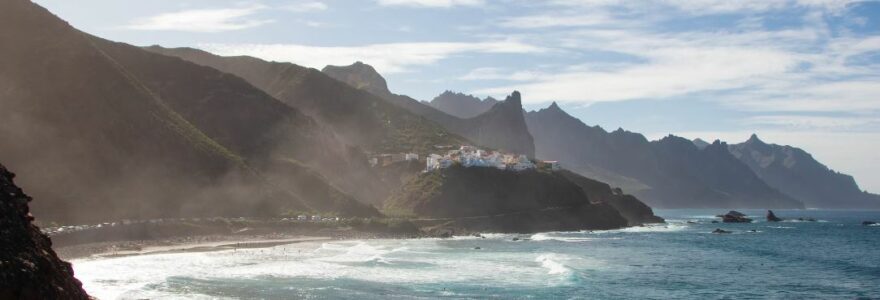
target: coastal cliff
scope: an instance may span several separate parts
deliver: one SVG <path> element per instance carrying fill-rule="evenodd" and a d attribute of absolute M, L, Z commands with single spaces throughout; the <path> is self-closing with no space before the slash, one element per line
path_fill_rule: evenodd
<path fill-rule="evenodd" d="M 474 167 L 467 168 L 458 165 L 447 168 L 423 173 L 407 182 L 386 201 L 385 211 L 390 214 L 414 216 L 424 220 L 447 221 L 443 226 L 466 231 L 528 232 L 617 228 L 649 222 L 662 222 L 661 218 L 651 219 L 630 211 L 627 205 L 619 205 L 624 213 L 611 202 L 618 201 L 609 188 L 603 190 L 576 183 L 571 178 L 578 175 L 568 172 L 554 172 L 539 170 L 528 170 L 519 172 L 499 170 L 494 168 Z M 629 220 L 627 216 L 641 216 Z"/>
<path fill-rule="evenodd" d="M 0 242 L 0 291 L 0 299 L 89 299 L 81 284 L 73 275 L 73 270 L 70 264 L 61 260 L 51 248 L 52 241 L 32 223 L 33 218 L 29 210 L 28 203 L 32 199 L 12 182 L 15 175 L 0 164 Z"/>

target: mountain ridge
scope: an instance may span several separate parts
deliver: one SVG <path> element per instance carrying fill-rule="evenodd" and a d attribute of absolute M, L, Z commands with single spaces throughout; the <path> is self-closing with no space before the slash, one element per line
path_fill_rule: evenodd
<path fill-rule="evenodd" d="M 487 112 L 472 118 L 463 119 L 446 113 L 422 102 L 404 95 L 393 94 L 385 88 L 377 91 L 377 95 L 389 102 L 439 124 L 448 130 L 464 137 L 481 146 L 490 148 L 501 149 L 534 157 L 534 140 L 526 127 L 518 91 L 513 93 L 506 100 L 495 104 Z M 381 77 L 372 66 L 368 68 L 362 63 L 345 66 L 328 66 L 324 68 L 325 73 L 353 87 L 366 87 L 383 86 L 372 82 Z M 491 113 L 496 106 L 508 107 L 503 103 L 508 100 L 520 106 L 518 111 L 502 110 L 505 114 L 499 112 Z"/>
<path fill-rule="evenodd" d="M 717 207 L 721 208 L 772 207 L 800 208 L 804 205 L 766 185 L 748 168 L 726 151 L 726 145 L 718 141 L 701 150 L 691 141 L 671 135 L 657 141 L 650 141 L 642 135 L 620 129 L 608 132 L 597 126 L 590 127 L 552 104 L 550 107 L 527 113 L 528 126 L 536 138 L 538 158 L 556 159 L 566 166 L 588 177 L 597 178 L 621 187 L 654 207 L 676 208 L 683 207 Z"/>
<path fill-rule="evenodd" d="M 489 110 L 493 106 L 499 102 L 496 98 L 488 97 L 481 99 L 473 96 L 447 90 L 434 98 L 430 101 L 425 103 L 439 110 L 451 115 L 464 119 L 475 117 Z"/>
<path fill-rule="evenodd" d="M 748 166 L 762 179 L 783 192 L 803 200 L 808 207 L 827 208 L 880 208 L 880 195 L 871 194 L 860 189 L 853 177 L 833 170 L 814 159 L 812 155 L 802 149 L 796 147 L 765 143 L 756 134 L 752 134 L 748 140 L 742 143 L 729 145 L 729 151 L 737 158 Z"/>

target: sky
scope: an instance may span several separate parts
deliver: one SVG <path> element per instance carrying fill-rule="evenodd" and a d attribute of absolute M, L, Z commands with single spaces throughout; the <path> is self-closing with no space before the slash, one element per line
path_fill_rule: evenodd
<path fill-rule="evenodd" d="M 727 1 L 687 0 L 538 0 L 179 0 L 127 1 L 109 0 L 35 0 L 77 28 L 100 37 L 141 46 L 194 47 L 222 55 L 249 55 L 273 61 L 290 62 L 319 69 L 327 65 L 347 65 L 359 60 L 372 65 L 387 78 L 391 91 L 427 101 L 446 90 L 502 98 L 515 89 L 521 92 L 526 110 L 542 109 L 554 101 L 588 125 L 599 125 L 608 130 L 623 128 L 655 139 L 669 134 L 737 143 L 756 133 L 766 142 L 801 147 L 834 170 L 854 175 L 862 189 L 880 193 L 880 2 L 837 0 L 749 0 Z"/>

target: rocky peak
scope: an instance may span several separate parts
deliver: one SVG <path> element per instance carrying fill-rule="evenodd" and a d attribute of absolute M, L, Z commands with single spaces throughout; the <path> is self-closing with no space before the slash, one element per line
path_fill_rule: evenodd
<path fill-rule="evenodd" d="M 322 72 L 335 79 L 341 81 L 359 89 L 381 96 L 391 95 L 385 79 L 379 74 L 377 70 L 370 65 L 357 61 L 351 65 L 345 66 L 335 66 L 329 65 L 322 69 Z"/>
<path fill-rule="evenodd" d="M 695 146 L 697 146 L 697 148 L 701 149 L 701 150 L 710 145 L 711 144 L 701 138 L 697 138 L 692 141 Z"/>
<path fill-rule="evenodd" d="M 511 109 L 515 109 L 518 111 L 522 111 L 522 97 L 518 91 L 513 91 L 510 95 L 500 103 L 495 105 L 498 106 L 505 107 Z"/>
<path fill-rule="evenodd" d="M 746 143 L 757 144 L 764 144 L 764 143 L 757 135 L 753 133 L 750 137 L 746 142 Z"/>

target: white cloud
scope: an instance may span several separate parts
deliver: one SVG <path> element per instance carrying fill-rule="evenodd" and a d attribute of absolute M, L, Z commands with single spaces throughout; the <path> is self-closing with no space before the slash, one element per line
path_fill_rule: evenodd
<path fill-rule="evenodd" d="M 283 9 L 294 12 L 301 13 L 306 12 L 310 12 L 323 11 L 329 9 L 328 5 L 322 2 L 316 1 L 300 1 L 283 6 Z"/>
<path fill-rule="evenodd" d="M 642 18 L 627 14 L 631 2 L 608 0 L 583 1 L 559 0 L 556 5 L 589 7 L 583 19 L 577 19 L 578 10 L 568 8 L 541 12 L 537 15 L 502 19 L 497 23 L 504 27 L 535 30 L 523 35 L 534 44 L 556 45 L 568 56 L 583 56 L 585 61 L 580 66 L 541 71 L 540 76 L 523 76 L 523 71 L 503 72 L 491 65 L 476 69 L 459 78 L 470 80 L 500 80 L 521 81 L 475 89 L 472 93 L 499 95 L 513 89 L 523 91 L 527 104 L 557 101 L 587 104 L 598 102 L 677 97 L 706 97 L 723 103 L 735 110 L 783 112 L 798 111 L 829 112 L 880 112 L 880 63 L 851 63 L 851 59 L 860 55 L 880 52 L 880 37 L 832 36 L 823 14 L 829 12 L 838 13 L 846 1 L 820 1 L 816 3 L 731 1 L 652 1 L 678 7 L 682 10 L 720 11 L 763 11 L 777 9 L 779 5 L 806 7 L 812 9 L 802 14 L 804 24 L 801 28 L 766 30 L 760 23 L 723 30 L 708 30 L 699 28 L 683 31 L 664 32 L 656 26 L 662 17 L 653 16 Z M 589 61 L 589 56 L 582 53 L 612 53 L 626 55 L 611 69 L 606 61 Z"/>
<path fill-rule="evenodd" d="M 314 68 L 321 68 L 327 65 L 346 65 L 356 61 L 363 61 L 372 65 L 383 73 L 397 73 L 407 71 L 408 67 L 420 65 L 429 65 L 453 55 L 459 55 L 469 53 L 533 53 L 546 51 L 546 49 L 511 40 L 469 43 L 457 42 L 392 43 L 348 47 L 344 46 L 332 46 L 328 47 L 291 44 L 203 44 L 198 47 L 219 55 L 248 55 L 268 60 L 290 62 Z"/>
<path fill-rule="evenodd" d="M 768 126 L 777 127 L 794 130 L 813 130 L 836 131 L 856 131 L 880 124 L 880 118 L 874 117 L 852 116 L 816 116 L 794 115 L 762 115 L 745 118 L 745 124 L 750 125 L 756 125 L 762 127 Z"/>
<path fill-rule="evenodd" d="M 203 9 L 187 10 L 170 13 L 166 13 L 135 20 L 124 28 L 139 30 L 172 31 L 203 32 L 219 32 L 246 29 L 256 27 L 273 22 L 273 20 L 246 18 L 253 15 L 266 7 L 260 5 L 248 6 L 250 7 L 215 9 Z"/>
<path fill-rule="evenodd" d="M 505 18 L 498 24 L 503 27 L 530 29 L 537 28 L 560 27 L 571 27 L 590 26 L 606 24 L 617 21 L 604 14 L 595 13 L 572 15 L 552 15 L 548 14 L 542 15 L 533 15 Z M 621 25 L 618 21 L 616 25 Z"/>
<path fill-rule="evenodd" d="M 496 80 L 519 81 L 531 81 L 546 75 L 540 72 L 530 71 L 506 71 L 500 68 L 477 68 L 458 78 L 460 80 Z"/>
<path fill-rule="evenodd" d="M 378 0 L 378 4 L 385 6 L 399 6 L 422 7 L 448 8 L 456 6 L 479 6 L 485 4 L 485 0 Z"/>
<path fill-rule="evenodd" d="M 780 75 L 796 67 L 803 60 L 799 56 L 777 49 L 755 45 L 731 45 L 713 42 L 709 38 L 697 37 L 684 38 L 660 37 L 630 32 L 600 31 L 595 34 L 580 35 L 583 45 L 570 45 L 575 47 L 590 46 L 594 49 L 626 53 L 640 58 L 644 61 L 629 63 L 613 69 L 574 68 L 540 76 L 531 82 L 494 87 L 475 91 L 480 94 L 502 94 L 515 88 L 523 92 L 527 103 L 538 103 L 552 101 L 589 103 L 607 101 L 617 101 L 639 99 L 658 99 L 700 92 L 741 88 L 760 84 L 763 78 Z"/>
<path fill-rule="evenodd" d="M 629 10 L 638 10 L 646 12 L 654 12 L 670 8 L 696 15 L 704 15 L 734 13 L 757 13 L 798 7 L 822 10 L 831 13 L 838 13 L 852 3 L 858 2 L 861 0 L 739 0 L 735 1 L 715 0 L 655 0 L 637 1 L 615 0 L 552 0 L 550 4 L 570 7 L 594 9 L 613 7 L 618 8 L 622 7 Z"/>

